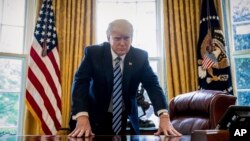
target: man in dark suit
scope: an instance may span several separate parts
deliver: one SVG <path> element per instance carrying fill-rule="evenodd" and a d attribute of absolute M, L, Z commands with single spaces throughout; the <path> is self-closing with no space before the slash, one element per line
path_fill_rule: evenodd
<path fill-rule="evenodd" d="M 95 45 L 85 48 L 85 55 L 74 78 L 72 92 L 72 119 L 70 123 L 72 132 L 68 136 L 73 137 L 90 136 L 96 134 L 100 135 L 113 134 L 125 134 L 127 122 L 127 118 L 129 118 L 131 125 L 131 129 L 134 134 L 139 134 L 139 124 L 136 98 L 136 94 L 139 84 L 142 83 L 148 94 L 154 108 L 156 116 L 159 116 L 160 120 L 159 128 L 155 135 L 159 135 L 162 133 L 169 135 L 180 136 L 181 134 L 174 129 L 170 121 L 167 111 L 167 106 L 166 99 L 160 86 L 157 78 L 149 64 L 147 52 L 131 46 L 133 34 L 133 27 L 127 20 L 119 19 L 110 23 L 107 32 L 107 37 L 109 42 L 106 42 L 100 45 Z M 116 79 L 113 68 L 117 67 L 121 72 L 121 82 L 116 90 L 116 86 L 114 86 L 118 78 Z M 113 108 L 117 106 L 121 104 L 119 116 L 115 116 Z M 120 91 L 121 96 L 114 100 L 113 99 L 115 91 Z M 114 117 L 121 117 L 119 121 L 115 121 L 119 126 L 114 128 Z M 122 102 L 117 102 L 120 98 Z"/>

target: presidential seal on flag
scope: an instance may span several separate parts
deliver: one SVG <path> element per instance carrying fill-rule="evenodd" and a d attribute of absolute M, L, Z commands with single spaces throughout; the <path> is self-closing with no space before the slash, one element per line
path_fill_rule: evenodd
<path fill-rule="evenodd" d="M 200 64 L 199 73 L 199 77 L 203 78 L 207 76 L 207 72 L 210 76 L 211 77 L 207 77 L 207 83 L 211 83 L 213 81 L 227 81 L 229 77 L 228 74 L 221 74 L 217 75 L 213 73 L 213 68 L 220 69 L 226 69 L 224 68 L 231 66 L 227 63 L 229 62 L 227 57 L 226 55 L 224 40 L 222 31 L 219 29 L 215 29 L 212 37 L 211 32 L 212 31 L 208 30 L 207 34 L 202 42 L 200 51 L 202 58 L 202 60 L 198 60 L 199 66 Z"/>
<path fill-rule="evenodd" d="M 197 57 L 198 67 L 199 89 L 215 90 L 219 90 L 223 91 L 228 92 L 229 95 L 233 93 L 232 89 L 231 76 L 230 65 L 229 60 L 227 56 L 226 49 L 223 32 L 220 27 L 219 18 L 216 11 L 213 1 L 209 0 L 202 0 L 202 10 L 200 22 L 200 29 L 199 38 L 197 46 Z"/>

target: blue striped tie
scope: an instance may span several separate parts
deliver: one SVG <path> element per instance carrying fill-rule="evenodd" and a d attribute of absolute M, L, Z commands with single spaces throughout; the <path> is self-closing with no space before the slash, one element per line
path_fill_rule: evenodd
<path fill-rule="evenodd" d="M 114 80 L 113 81 L 113 97 L 112 95 L 113 111 L 112 128 L 115 134 L 119 134 L 119 133 L 121 130 L 122 112 L 122 74 L 120 64 L 121 58 L 119 57 L 118 56 L 115 60 L 115 66 L 113 70 L 113 76 Z"/>

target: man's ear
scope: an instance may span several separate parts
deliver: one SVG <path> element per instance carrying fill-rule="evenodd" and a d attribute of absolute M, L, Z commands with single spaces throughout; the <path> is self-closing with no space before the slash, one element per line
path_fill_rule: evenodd
<path fill-rule="evenodd" d="M 107 40 L 110 41 L 110 37 L 108 36 L 107 35 Z"/>

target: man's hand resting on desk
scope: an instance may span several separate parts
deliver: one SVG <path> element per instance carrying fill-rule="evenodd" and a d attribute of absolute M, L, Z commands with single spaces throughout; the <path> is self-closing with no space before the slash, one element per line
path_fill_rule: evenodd
<path fill-rule="evenodd" d="M 182 136 L 182 134 L 181 134 L 177 131 L 175 129 L 172 125 L 170 121 L 169 115 L 166 113 L 162 114 L 161 114 L 159 118 L 160 118 L 160 121 L 158 130 L 155 134 L 154 132 L 154 135 L 161 135 L 162 131 L 163 132 L 165 136 Z"/>
<path fill-rule="evenodd" d="M 94 134 L 93 132 L 92 134 L 91 125 L 90 127 L 89 117 L 87 116 L 81 116 L 77 118 L 77 123 L 75 129 L 67 136 L 72 137 L 80 137 L 84 136 L 86 137 L 93 136 Z"/>

